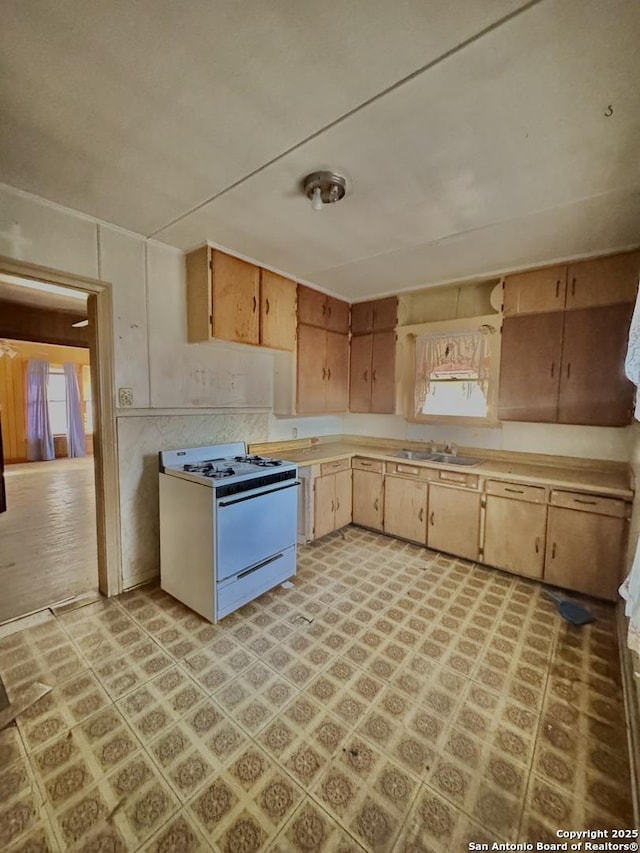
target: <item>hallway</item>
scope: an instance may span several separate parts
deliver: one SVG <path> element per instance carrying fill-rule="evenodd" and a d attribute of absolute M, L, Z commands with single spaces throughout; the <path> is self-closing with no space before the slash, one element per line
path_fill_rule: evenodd
<path fill-rule="evenodd" d="M 94 476 L 94 460 L 92 456 L 81 458 L 63 458 L 49 461 L 8 465 L 4 471 L 7 496 L 7 512 L 0 515 L 0 623 L 48 606 L 98 587 Z"/>

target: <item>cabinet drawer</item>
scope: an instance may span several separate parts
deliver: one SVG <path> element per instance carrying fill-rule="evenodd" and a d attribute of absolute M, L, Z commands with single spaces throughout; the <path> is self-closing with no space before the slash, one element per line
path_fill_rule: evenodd
<path fill-rule="evenodd" d="M 535 486 L 516 483 L 489 480 L 486 484 L 486 492 L 488 494 L 506 497 L 513 499 L 526 501 L 534 503 L 546 503 L 546 488 L 542 486 Z"/>
<path fill-rule="evenodd" d="M 443 483 L 449 483 L 464 486 L 468 488 L 477 489 L 478 487 L 479 479 L 478 475 L 467 474 L 460 472 L 445 470 L 439 470 L 437 479 Z"/>
<path fill-rule="evenodd" d="M 386 463 L 386 474 L 395 474 L 424 479 L 429 479 L 429 469 L 420 466 L 402 463 Z"/>
<path fill-rule="evenodd" d="M 341 471 L 350 469 L 350 458 L 338 460 L 333 462 L 323 463 L 321 466 L 321 476 L 323 476 Z"/>
<path fill-rule="evenodd" d="M 628 504 L 624 501 L 613 498 L 607 498 L 586 493 L 552 490 L 550 501 L 552 505 L 606 515 L 618 517 L 626 517 L 628 513 Z"/>
<path fill-rule="evenodd" d="M 377 460 L 363 459 L 358 457 L 352 458 L 352 468 L 362 470 L 374 472 L 382 474 L 384 465 L 382 461 Z"/>

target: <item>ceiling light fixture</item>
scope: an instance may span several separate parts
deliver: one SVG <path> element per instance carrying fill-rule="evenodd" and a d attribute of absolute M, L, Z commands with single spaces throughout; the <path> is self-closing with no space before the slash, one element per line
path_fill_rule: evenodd
<path fill-rule="evenodd" d="M 304 179 L 303 184 L 303 192 L 311 201 L 313 210 L 321 210 L 325 204 L 332 204 L 343 198 L 346 192 L 346 178 L 338 174 L 328 171 L 319 171 L 308 174 Z"/>

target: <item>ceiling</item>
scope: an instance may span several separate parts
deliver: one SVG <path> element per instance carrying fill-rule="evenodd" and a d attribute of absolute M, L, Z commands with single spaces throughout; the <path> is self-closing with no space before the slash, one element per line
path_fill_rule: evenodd
<path fill-rule="evenodd" d="M 186 250 L 207 240 L 353 300 L 568 258 L 640 245 L 640 50 L 640 4 L 635 0 L 393 0 L 243 0 L 143 0 L 88 4 L 82 0 L 2 0 L 0 181 Z M 344 173 L 350 183 L 346 199 L 315 213 L 298 188 L 305 174 L 323 167 Z"/>

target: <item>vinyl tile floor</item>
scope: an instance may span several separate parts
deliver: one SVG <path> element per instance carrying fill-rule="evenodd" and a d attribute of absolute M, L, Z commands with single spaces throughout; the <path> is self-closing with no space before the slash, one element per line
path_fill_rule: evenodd
<path fill-rule="evenodd" d="M 13 702 L 36 680 L 54 689 L 18 716 L 17 724 L 0 731 L 0 848 L 4 851 L 160 851 L 164 853 L 290 851 L 434 853 L 468 850 L 470 841 L 554 841 L 556 829 L 632 827 L 626 721 L 623 708 L 614 607 L 590 601 L 597 621 L 578 630 L 564 623 L 538 584 L 352 527 L 300 549 L 294 588 L 274 590 L 213 626 L 153 585 L 67 611 L 0 640 L 0 675 Z"/>

